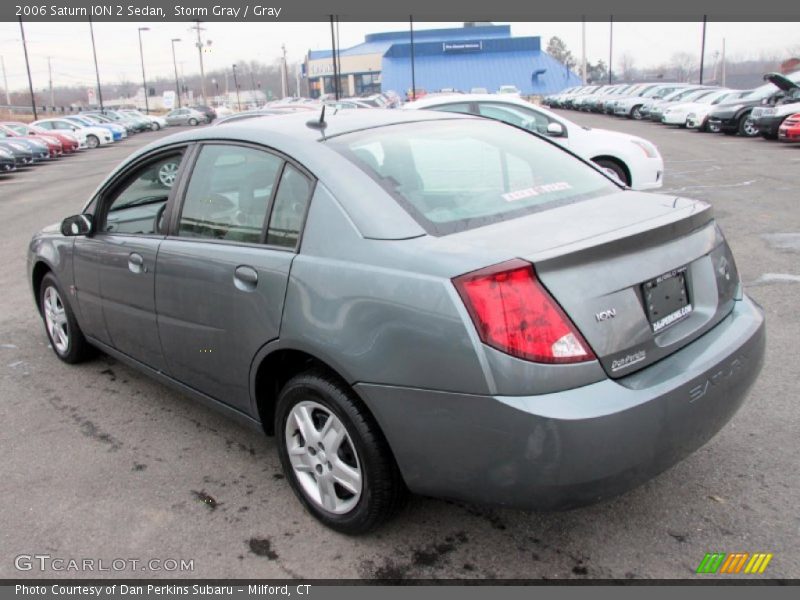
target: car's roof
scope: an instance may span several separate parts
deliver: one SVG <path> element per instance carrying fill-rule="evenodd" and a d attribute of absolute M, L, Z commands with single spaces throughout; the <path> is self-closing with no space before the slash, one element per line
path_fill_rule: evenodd
<path fill-rule="evenodd" d="M 337 110 L 331 107 L 325 107 L 325 128 L 321 129 L 308 123 L 318 123 L 322 111 L 305 111 L 275 115 L 267 115 L 221 124 L 212 128 L 204 128 L 192 130 L 162 139 L 167 140 L 197 140 L 221 137 L 238 138 L 272 145 L 277 136 L 309 141 L 321 140 L 351 132 L 396 124 L 421 121 L 467 118 L 476 118 L 469 115 L 428 111 L 411 111 L 392 109 L 373 109 L 361 111 L 349 110 Z"/>

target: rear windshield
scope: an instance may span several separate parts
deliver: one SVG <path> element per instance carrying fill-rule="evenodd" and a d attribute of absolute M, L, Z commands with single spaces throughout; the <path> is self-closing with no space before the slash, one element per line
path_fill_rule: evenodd
<path fill-rule="evenodd" d="M 542 210 L 618 191 L 618 187 L 605 176 L 555 145 L 537 136 L 499 122 L 479 119 L 458 119 L 391 125 L 338 136 L 327 140 L 331 147 L 354 163 L 382 186 L 425 230 L 434 235 L 443 235 L 511 219 Z"/>

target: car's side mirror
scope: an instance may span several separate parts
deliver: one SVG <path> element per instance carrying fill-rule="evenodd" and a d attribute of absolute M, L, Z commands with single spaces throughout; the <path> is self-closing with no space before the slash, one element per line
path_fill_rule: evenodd
<path fill-rule="evenodd" d="M 564 127 L 561 123 L 555 122 L 550 122 L 547 126 L 546 130 L 548 135 L 555 137 L 560 137 L 564 135 L 565 131 Z"/>
<path fill-rule="evenodd" d="M 78 236 L 87 235 L 91 233 L 93 229 L 93 225 L 92 216 L 88 214 L 79 214 L 68 217 L 61 222 L 61 233 L 65 236 Z"/>

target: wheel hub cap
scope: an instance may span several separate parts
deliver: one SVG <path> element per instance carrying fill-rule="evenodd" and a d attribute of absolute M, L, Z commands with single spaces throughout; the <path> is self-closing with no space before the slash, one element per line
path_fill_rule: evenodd
<path fill-rule="evenodd" d="M 295 405 L 288 416 L 285 429 L 285 441 L 290 461 L 295 475 L 305 495 L 317 506 L 332 514 L 343 514 L 352 510 L 360 499 L 363 487 L 362 469 L 352 441 L 341 420 L 323 405 L 313 401 L 304 401 Z"/>
<path fill-rule="evenodd" d="M 60 297 L 56 289 L 52 287 L 48 287 L 45 291 L 44 297 L 43 308 L 46 326 L 52 342 L 58 352 L 62 354 L 67 351 L 69 344 L 69 332 L 65 309 Z"/>

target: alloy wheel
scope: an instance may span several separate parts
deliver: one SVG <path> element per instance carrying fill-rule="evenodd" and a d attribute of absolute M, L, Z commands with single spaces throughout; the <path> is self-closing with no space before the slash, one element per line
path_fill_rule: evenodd
<path fill-rule="evenodd" d="M 288 455 L 295 477 L 306 497 L 321 509 L 333 514 L 346 514 L 355 508 L 362 494 L 363 482 L 361 463 L 351 438 L 341 420 L 329 409 L 315 401 L 300 401 L 292 408 L 286 420 L 285 431 L 285 442 Z"/>
<path fill-rule="evenodd" d="M 159 181 L 164 187 L 171 188 L 174 184 L 177 175 L 178 167 L 177 163 L 173 162 L 163 163 L 158 170 L 158 177 Z"/>
<path fill-rule="evenodd" d="M 753 137 L 759 134 L 759 130 L 751 118 L 747 118 L 743 125 L 743 130 L 744 134 L 748 137 Z"/>
<path fill-rule="evenodd" d="M 65 354 L 69 347 L 69 326 L 64 305 L 57 290 L 52 286 L 45 289 L 43 304 L 43 310 L 48 333 L 55 348 L 59 354 Z"/>

